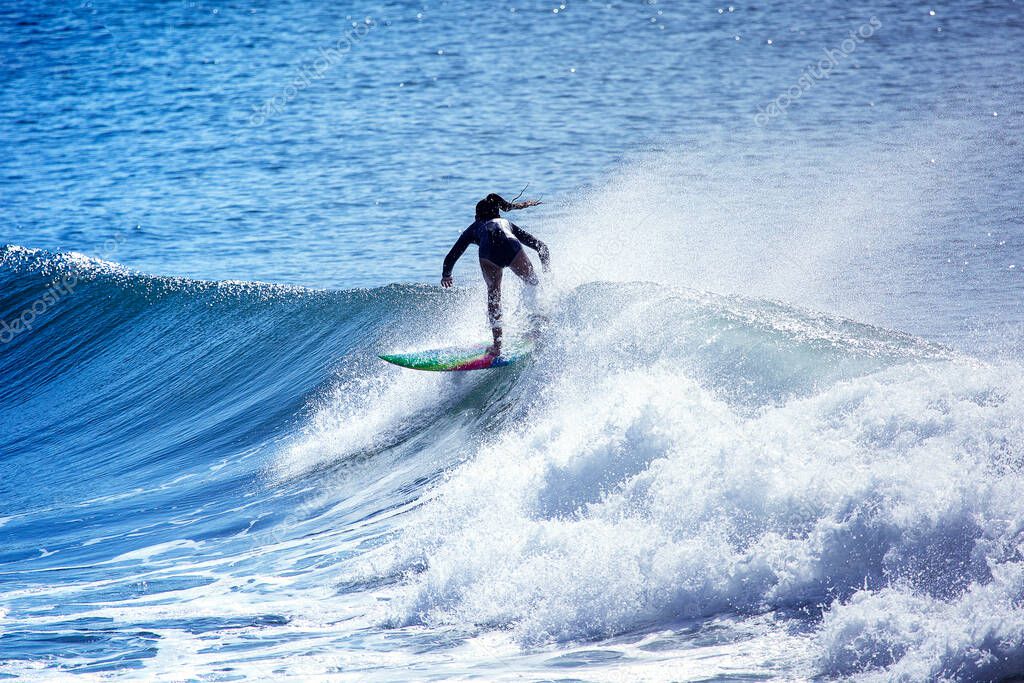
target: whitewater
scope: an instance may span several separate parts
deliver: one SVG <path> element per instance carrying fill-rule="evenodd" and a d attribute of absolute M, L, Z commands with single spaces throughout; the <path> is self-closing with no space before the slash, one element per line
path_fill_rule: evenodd
<path fill-rule="evenodd" d="M 196 2 L 44 4 L 15 0 L 0 12 L 0 431 L 0 678 L 36 681 L 932 681 L 1014 681 L 1024 676 L 1024 187 L 1023 10 L 1002 1 L 926 6 L 887 1 L 710 5 L 665 2 L 439 3 Z M 552 249 L 539 298 L 546 320 L 530 359 L 507 368 L 469 373 L 419 373 L 383 363 L 377 354 L 478 343 L 487 337 L 485 293 L 472 250 L 457 265 L 454 290 L 438 287 L 442 259 L 487 192 L 514 195 L 544 202 L 509 216 Z M 512 277 L 504 284 L 508 335 L 528 329 L 532 314 Z M 837 54 L 826 79 L 815 65 Z"/>
<path fill-rule="evenodd" d="M 544 291 L 551 320 L 531 361 L 502 370 L 454 375 L 404 371 L 376 360 L 380 348 L 420 348 L 479 336 L 478 293 L 412 285 L 334 291 L 256 283 L 153 277 L 83 255 L 4 247 L 2 312 L 8 321 L 48 284 L 73 277 L 77 289 L 30 332 L 9 342 L 3 355 L 3 633 L 5 674 L 43 680 L 75 674 L 116 679 L 232 680 L 238 677 L 359 680 L 580 677 L 597 680 L 751 676 L 992 680 L 1016 674 L 1024 665 L 1023 469 L 1024 367 L 1007 355 L 982 359 L 924 339 L 774 300 L 647 281 L 592 280 L 570 261 Z M 588 230 L 637 180 L 633 173 L 582 211 Z"/>

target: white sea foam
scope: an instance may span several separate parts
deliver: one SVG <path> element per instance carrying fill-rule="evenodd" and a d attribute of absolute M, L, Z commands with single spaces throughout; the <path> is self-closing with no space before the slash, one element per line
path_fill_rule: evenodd
<path fill-rule="evenodd" d="M 526 644 L 600 637 L 655 623 L 671 623 L 720 613 L 821 605 L 826 615 L 819 637 L 822 673 L 849 674 L 884 665 L 909 674 L 999 670 L 1021 656 L 1024 615 L 1019 609 L 1021 564 L 1016 551 L 1024 510 L 1018 494 L 1024 484 L 1020 467 L 1024 437 L 1024 376 L 1017 365 L 983 366 L 966 360 L 909 364 L 839 383 L 818 393 L 744 416 L 668 364 L 610 374 L 601 384 L 583 386 L 569 374 L 550 391 L 532 426 L 511 430 L 455 473 L 416 522 L 390 550 L 397 566 L 424 566 L 395 605 L 390 619 L 398 623 L 506 625 Z"/>
<path fill-rule="evenodd" d="M 1018 561 L 993 563 L 991 581 L 985 584 L 974 583 L 961 595 L 950 601 L 934 598 L 908 587 L 887 588 L 876 592 L 860 591 L 844 602 L 834 604 L 827 614 L 818 638 L 820 667 L 831 674 L 846 675 L 859 672 L 864 680 L 1001 680 L 1020 675 L 1024 668 L 1024 563 Z M 1019 530 L 1010 537 L 1019 538 Z"/>

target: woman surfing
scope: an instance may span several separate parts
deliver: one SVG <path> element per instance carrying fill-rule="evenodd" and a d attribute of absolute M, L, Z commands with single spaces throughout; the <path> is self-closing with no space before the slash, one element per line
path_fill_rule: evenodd
<path fill-rule="evenodd" d="M 501 217 L 499 212 L 517 210 L 539 205 L 540 201 L 509 202 L 493 192 L 476 204 L 475 220 L 461 235 L 444 259 L 441 282 L 442 287 L 449 288 L 453 283 L 452 272 L 455 264 L 471 243 L 477 244 L 481 271 L 488 290 L 488 318 L 493 334 L 493 344 L 485 353 L 494 356 L 501 355 L 502 335 L 501 288 L 503 271 L 507 267 L 524 281 L 530 293 L 539 283 L 534 267 L 522 247 L 526 245 L 538 252 L 544 272 L 549 271 L 549 251 L 546 245 L 521 228 Z"/>

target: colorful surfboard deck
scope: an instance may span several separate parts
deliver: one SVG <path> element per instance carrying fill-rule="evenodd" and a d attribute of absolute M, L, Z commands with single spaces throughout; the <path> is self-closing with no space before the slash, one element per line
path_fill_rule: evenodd
<path fill-rule="evenodd" d="M 399 366 L 412 369 L 430 371 L 463 371 L 485 369 L 510 365 L 527 358 L 533 349 L 533 343 L 527 340 L 505 343 L 500 356 L 486 354 L 488 344 L 411 352 L 379 355 L 381 359 Z"/>

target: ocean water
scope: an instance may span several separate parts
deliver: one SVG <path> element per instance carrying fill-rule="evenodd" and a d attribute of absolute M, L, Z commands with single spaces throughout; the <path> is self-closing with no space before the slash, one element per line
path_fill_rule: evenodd
<path fill-rule="evenodd" d="M 915 3 L 443 2 L 13 2 L 0 6 L 0 400 L 0 678 L 35 680 L 560 680 L 1010 680 L 1024 676 L 1024 76 L 1024 7 L 1014 2 Z M 531 360 L 502 370 L 460 374 L 419 373 L 385 365 L 375 355 L 486 339 L 484 292 L 472 251 L 458 264 L 454 291 L 437 287 L 442 258 L 486 192 L 517 193 L 545 203 L 509 217 L 551 245 L 553 267 L 540 294 L 548 319 Z M 510 334 L 528 326 L 516 283 L 506 282 Z"/>

